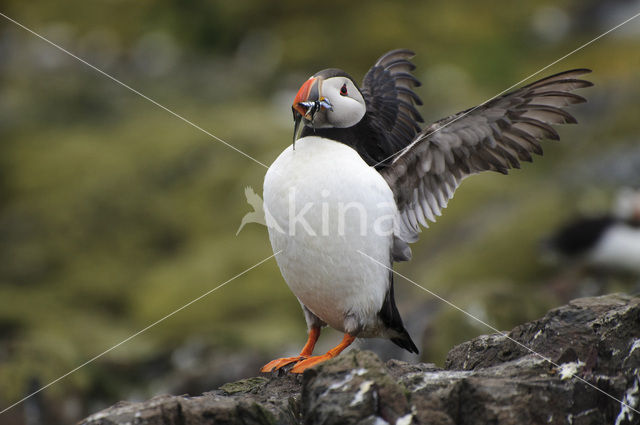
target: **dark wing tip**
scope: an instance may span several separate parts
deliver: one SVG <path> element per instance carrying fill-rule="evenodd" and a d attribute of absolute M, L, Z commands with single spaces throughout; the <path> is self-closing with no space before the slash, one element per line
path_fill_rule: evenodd
<path fill-rule="evenodd" d="M 549 76 L 552 77 L 565 74 L 584 75 L 592 72 L 592 70 L 588 68 L 577 68 L 569 70 L 560 72 L 556 74 Z"/>
<path fill-rule="evenodd" d="M 579 88 L 583 88 L 590 87 L 594 86 L 594 83 L 590 81 L 586 80 L 577 80 L 583 82 L 584 85 L 581 87 Z"/>
<path fill-rule="evenodd" d="M 390 51 L 385 54 L 384 56 L 392 55 L 401 54 L 413 57 L 414 55 L 415 57 L 415 52 L 410 49 L 404 48 L 399 48 Z"/>
<path fill-rule="evenodd" d="M 558 83 L 572 83 L 579 84 L 579 86 L 567 91 L 575 89 L 593 86 L 593 83 L 589 81 L 575 78 L 592 72 L 590 69 L 584 68 L 578 68 L 560 72 L 543 78 L 532 82 L 522 87 L 523 88 L 536 88 Z"/>
<path fill-rule="evenodd" d="M 592 72 L 592 70 L 587 68 L 577 68 L 573 69 L 559 72 L 548 76 L 542 79 L 542 81 L 550 79 L 554 79 L 561 76 L 571 75 L 574 76 L 578 76 L 588 74 Z"/>
<path fill-rule="evenodd" d="M 576 75 L 582 75 L 594 72 L 591 69 L 587 68 L 577 68 L 571 71 L 578 73 L 580 73 Z"/>
<path fill-rule="evenodd" d="M 410 59 L 415 56 L 415 52 L 408 49 L 401 48 L 399 49 L 395 49 L 387 52 L 380 57 L 376 62 L 374 66 L 381 66 L 379 65 L 385 66 L 387 61 L 392 58 L 396 58 L 399 57 L 403 59 Z"/>

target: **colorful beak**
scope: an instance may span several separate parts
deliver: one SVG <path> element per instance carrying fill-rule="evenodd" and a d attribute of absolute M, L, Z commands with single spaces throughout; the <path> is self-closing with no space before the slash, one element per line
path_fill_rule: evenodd
<path fill-rule="evenodd" d="M 319 86 L 321 82 L 315 77 L 311 77 L 303 84 L 294 98 L 293 109 L 298 112 L 301 116 L 306 117 L 310 110 L 308 105 L 319 99 Z"/>
<path fill-rule="evenodd" d="M 292 107 L 294 122 L 294 132 L 293 139 L 294 147 L 301 121 L 304 118 L 306 122 L 312 122 L 315 115 L 319 110 L 323 109 L 333 110 L 331 103 L 321 95 L 322 78 L 318 77 L 311 77 L 302 85 L 295 97 Z"/>

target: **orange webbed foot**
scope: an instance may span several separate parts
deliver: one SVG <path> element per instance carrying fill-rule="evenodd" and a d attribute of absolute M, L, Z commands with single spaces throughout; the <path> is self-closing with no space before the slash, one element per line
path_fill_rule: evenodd
<path fill-rule="evenodd" d="M 345 334 L 341 343 L 337 346 L 326 353 L 322 355 L 310 357 L 300 361 L 289 371 L 292 373 L 301 373 L 305 370 L 318 364 L 335 357 L 339 354 L 346 348 L 356 339 L 353 335 Z"/>
<path fill-rule="evenodd" d="M 295 364 L 295 366 L 289 371 L 292 373 L 303 373 L 307 369 L 334 357 L 328 354 L 324 354 L 322 355 L 314 356 L 302 360 Z"/>
<path fill-rule="evenodd" d="M 310 357 L 313 351 L 316 342 L 320 334 L 320 327 L 316 326 L 310 328 L 307 342 L 298 356 L 292 357 L 281 358 L 273 360 L 262 367 L 261 372 L 271 372 L 275 370 L 278 370 L 290 364 L 304 360 Z"/>
<path fill-rule="evenodd" d="M 261 368 L 261 372 L 270 372 L 281 369 L 281 368 L 290 364 L 295 363 L 308 358 L 307 356 L 297 356 L 295 357 L 289 357 L 276 359 L 271 361 Z"/>

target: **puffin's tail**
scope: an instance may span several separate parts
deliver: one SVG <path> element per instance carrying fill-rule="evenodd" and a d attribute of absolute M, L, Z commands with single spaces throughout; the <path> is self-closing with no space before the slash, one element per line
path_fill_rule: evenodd
<path fill-rule="evenodd" d="M 397 335 L 389 339 L 402 348 L 412 353 L 418 354 L 419 352 L 418 348 L 412 340 L 411 337 L 405 328 L 401 317 L 396 305 L 394 296 L 393 273 L 390 271 L 390 284 L 381 309 L 379 313 L 379 317 L 388 329 Z"/>
<path fill-rule="evenodd" d="M 396 338 L 391 338 L 391 341 L 402 348 L 412 353 L 419 354 L 419 351 L 417 347 L 406 330 L 407 329 L 403 329 L 401 336 Z"/>

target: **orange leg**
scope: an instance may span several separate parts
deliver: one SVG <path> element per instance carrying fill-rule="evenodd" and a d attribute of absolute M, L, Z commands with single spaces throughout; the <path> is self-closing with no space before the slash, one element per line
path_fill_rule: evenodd
<path fill-rule="evenodd" d="M 291 370 L 292 373 L 301 373 L 308 368 L 335 357 L 339 354 L 352 343 L 355 339 L 355 337 L 345 333 L 342 342 L 332 349 L 327 352 L 326 354 L 307 358 L 298 362 Z"/>
<path fill-rule="evenodd" d="M 289 364 L 293 363 L 309 358 L 312 354 L 316 343 L 319 337 L 320 333 L 320 327 L 312 327 L 309 332 L 308 339 L 299 356 L 293 357 L 282 358 L 276 359 L 268 363 L 262 367 L 261 372 L 270 372 L 274 370 L 277 370 Z"/>

